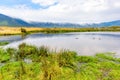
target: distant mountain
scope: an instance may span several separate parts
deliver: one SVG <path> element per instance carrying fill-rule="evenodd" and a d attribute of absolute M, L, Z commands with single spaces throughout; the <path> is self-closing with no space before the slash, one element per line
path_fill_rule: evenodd
<path fill-rule="evenodd" d="M 2 14 L 0 14 L 0 26 L 32 26 L 30 24 L 20 19 L 13 18 Z"/>
<path fill-rule="evenodd" d="M 104 26 L 104 27 L 109 26 L 120 26 L 120 20 L 116 20 L 116 21 L 107 22 L 101 23 L 97 26 L 99 27 Z"/>
<path fill-rule="evenodd" d="M 66 23 L 59 23 L 45 22 L 29 22 L 29 23 L 21 19 L 14 18 L 7 16 L 3 14 L 0 14 L 0 26 L 10 26 L 17 27 L 21 26 L 32 27 L 30 26 L 35 27 L 77 27 L 75 28 L 84 27 L 103 27 L 116 26 L 120 26 L 120 20 L 113 21 L 109 22 L 105 22 L 97 24 L 93 23 L 94 24 L 80 24 Z"/>
<path fill-rule="evenodd" d="M 92 27 L 103 27 L 116 26 L 120 26 L 120 20 L 115 20 L 117 21 L 105 22 L 97 24 L 88 24 L 85 26 L 89 27 L 87 26 Z"/>
<path fill-rule="evenodd" d="M 79 24 L 66 23 L 56 23 L 44 22 L 31 22 L 30 24 L 36 27 L 38 26 L 39 28 L 39 26 L 44 27 L 85 27 Z"/>

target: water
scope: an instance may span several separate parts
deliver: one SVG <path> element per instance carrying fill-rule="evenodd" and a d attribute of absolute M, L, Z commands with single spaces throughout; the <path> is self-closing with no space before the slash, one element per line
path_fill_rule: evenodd
<path fill-rule="evenodd" d="M 29 35 L 25 38 L 26 39 L 21 40 L 20 36 L 14 36 L 0 37 L 0 41 L 10 41 L 11 43 L 3 47 L 7 48 L 10 47 L 17 48 L 18 45 L 24 42 L 28 44 L 34 45 L 38 47 L 43 45 L 46 46 L 50 47 L 53 50 L 70 49 L 69 50 L 75 51 L 80 55 L 93 55 L 97 53 L 111 52 L 116 53 L 117 53 L 117 56 L 120 56 L 120 32 L 78 32 L 74 33 L 70 33 L 54 34 L 44 34 L 40 33 Z"/>

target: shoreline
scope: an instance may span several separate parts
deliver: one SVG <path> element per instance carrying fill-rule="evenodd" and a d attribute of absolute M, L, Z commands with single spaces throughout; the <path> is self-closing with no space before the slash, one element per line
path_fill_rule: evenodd
<path fill-rule="evenodd" d="M 24 28 L 26 30 L 27 34 L 38 33 L 39 32 L 48 34 L 51 33 L 60 33 L 75 32 L 120 32 L 120 27 L 119 26 L 115 27 L 116 26 L 112 27 L 108 27 L 94 28 L 44 28 L 38 27 L 40 28 L 36 27 L 13 27 L 5 26 L 1 26 L 0 29 L 0 36 L 4 36 L 15 35 L 20 35 L 21 33 L 21 28 Z"/>

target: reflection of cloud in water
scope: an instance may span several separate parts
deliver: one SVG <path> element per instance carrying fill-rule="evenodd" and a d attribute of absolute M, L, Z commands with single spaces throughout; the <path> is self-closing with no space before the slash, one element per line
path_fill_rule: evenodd
<path fill-rule="evenodd" d="M 20 44 L 24 42 L 26 42 L 28 44 L 34 45 L 39 47 L 40 46 L 44 45 L 50 47 L 50 48 L 59 50 L 62 49 L 69 49 L 73 51 L 77 51 L 80 55 L 94 55 L 95 53 L 110 52 L 115 52 L 119 54 L 120 54 L 120 48 L 119 44 L 120 46 L 119 40 L 120 42 L 120 38 L 112 36 L 106 36 L 106 32 L 104 37 L 103 32 L 102 35 L 96 35 L 99 33 L 95 34 L 94 32 L 94 36 L 91 32 L 92 35 L 88 34 L 90 35 L 85 35 L 85 33 L 76 33 L 78 34 L 70 33 L 75 35 L 63 36 L 63 34 L 60 35 L 59 33 L 59 36 L 57 35 L 52 36 L 52 35 L 53 34 L 49 35 L 53 37 L 46 37 L 36 36 L 40 34 L 35 35 L 35 38 L 34 35 L 30 36 L 29 38 L 29 35 L 26 39 L 19 41 L 14 42 L 4 47 L 16 47 Z M 112 34 L 111 32 L 109 35 Z M 116 34 L 117 33 L 113 34 L 116 35 Z"/>

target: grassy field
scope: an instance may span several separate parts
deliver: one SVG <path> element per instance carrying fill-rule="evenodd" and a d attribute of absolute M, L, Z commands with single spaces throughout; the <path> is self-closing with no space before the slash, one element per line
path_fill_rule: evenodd
<path fill-rule="evenodd" d="M 0 35 L 8 35 L 21 34 L 21 27 L 0 27 Z M 41 28 L 24 28 L 28 31 L 38 31 L 39 30 L 40 31 L 44 29 Z"/>
<path fill-rule="evenodd" d="M 20 47 L 17 49 L 9 48 L 5 50 L 4 49 L 0 49 L 0 80 L 120 80 L 120 58 L 116 58 L 114 53 L 100 53 L 93 56 L 83 56 L 77 55 L 77 53 L 73 51 L 65 50 L 63 50 L 58 52 L 49 50 L 49 48 L 42 46 L 38 48 L 34 46 L 28 45 L 24 43 L 18 46 Z"/>
<path fill-rule="evenodd" d="M 23 28 L 29 33 L 40 32 L 50 33 L 54 32 L 52 33 L 63 31 L 70 31 L 79 30 L 76 28 L 36 28 L 32 27 L 26 28 L 28 27 L 22 27 Z M 5 27 L 0 27 L 0 35 L 8 35 L 21 34 L 21 27 Z"/>
<path fill-rule="evenodd" d="M 42 32 L 47 33 L 56 33 L 71 32 L 90 32 L 95 31 L 93 32 L 98 31 L 115 31 L 113 32 L 118 31 L 119 32 L 120 31 L 120 27 L 118 26 L 112 26 L 114 27 L 110 27 L 98 28 L 38 28 L 32 27 L 26 28 L 28 27 L 22 27 L 23 28 L 28 32 L 26 33 L 29 33 Z M 1 26 L 0 29 L 0 35 L 12 35 L 21 34 L 21 27 L 4 27 Z"/>

